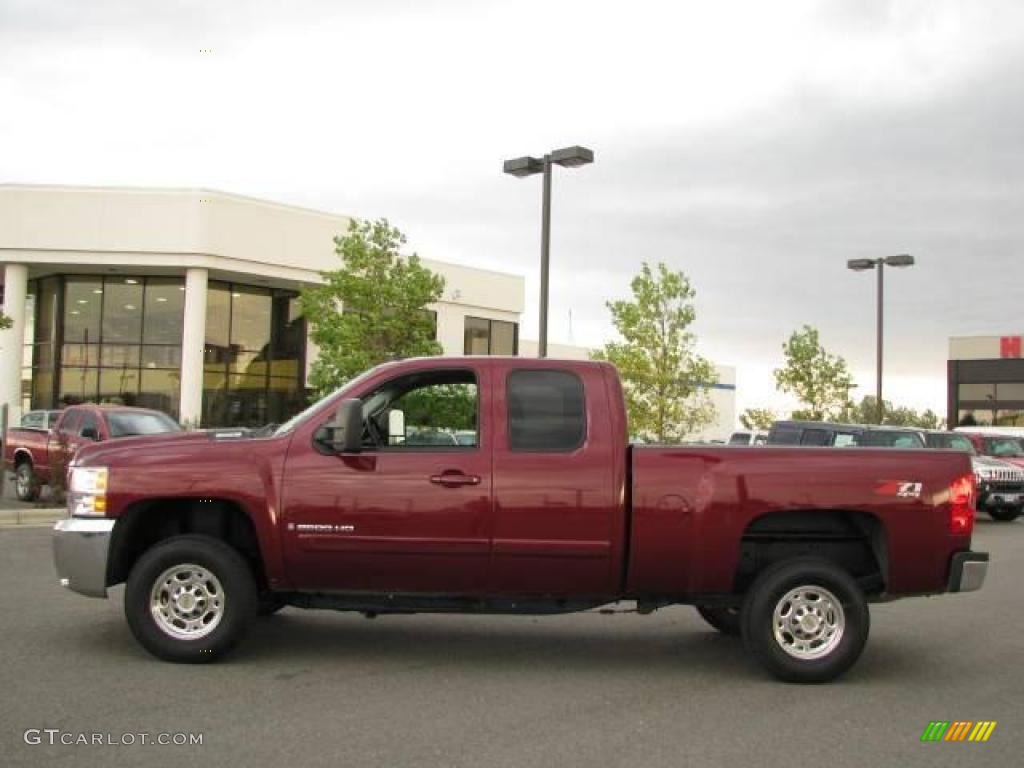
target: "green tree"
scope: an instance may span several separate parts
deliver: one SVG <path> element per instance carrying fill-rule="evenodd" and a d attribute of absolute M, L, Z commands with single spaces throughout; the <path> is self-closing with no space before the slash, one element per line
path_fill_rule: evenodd
<path fill-rule="evenodd" d="M 919 412 L 909 407 L 895 406 L 889 401 L 883 399 L 883 424 L 894 426 L 910 426 L 928 429 L 940 429 L 944 420 L 929 408 Z M 872 424 L 877 423 L 877 398 L 873 395 L 866 395 L 857 403 L 850 402 L 840 415 L 842 421 L 858 424 Z"/>
<path fill-rule="evenodd" d="M 774 371 L 777 389 L 794 395 L 807 407 L 793 412 L 793 417 L 819 421 L 835 416 L 846 407 L 850 399 L 850 390 L 855 386 L 844 358 L 829 353 L 821 346 L 817 329 L 805 324 L 802 329 L 794 332 L 782 346 L 786 362 L 784 367 Z"/>
<path fill-rule="evenodd" d="M 301 308 L 311 327 L 311 338 L 319 348 L 319 354 L 311 369 L 310 383 L 320 395 L 330 392 L 369 368 L 392 359 L 440 354 L 442 349 L 435 339 L 434 323 L 425 306 L 440 299 L 444 288 L 444 278 L 423 267 L 416 253 L 406 257 L 399 255 L 399 248 L 407 241 L 400 231 L 382 219 L 374 222 L 350 222 L 347 235 L 335 238 L 336 252 L 343 264 L 339 269 L 322 272 L 323 284 L 303 290 L 300 299 Z"/>
<path fill-rule="evenodd" d="M 772 409 L 766 408 L 748 408 L 741 414 L 740 419 L 741 425 L 745 428 L 751 430 L 768 430 L 778 418 L 777 414 Z"/>
<path fill-rule="evenodd" d="M 713 364 L 694 353 L 695 337 L 688 329 L 695 319 L 693 300 L 695 293 L 687 277 L 681 272 L 670 271 L 664 264 L 658 263 L 656 275 L 645 262 L 641 271 L 631 282 L 633 300 L 607 301 L 615 327 L 624 341 L 609 343 L 593 354 L 594 359 L 606 360 L 617 366 L 622 377 L 629 416 L 631 433 L 644 439 L 665 443 L 676 442 L 714 420 L 715 411 L 707 390 L 718 380 Z"/>
<path fill-rule="evenodd" d="M 9 329 L 13 324 L 13 319 L 0 312 L 0 330 Z"/>

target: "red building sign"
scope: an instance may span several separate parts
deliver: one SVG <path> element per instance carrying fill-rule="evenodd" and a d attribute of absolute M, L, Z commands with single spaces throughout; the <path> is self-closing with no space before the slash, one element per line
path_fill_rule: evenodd
<path fill-rule="evenodd" d="M 1020 336 L 1000 337 L 1000 354 L 1002 358 L 1021 358 L 1022 341 Z"/>

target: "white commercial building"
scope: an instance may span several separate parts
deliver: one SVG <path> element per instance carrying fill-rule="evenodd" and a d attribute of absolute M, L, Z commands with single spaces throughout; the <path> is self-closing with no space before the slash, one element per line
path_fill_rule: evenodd
<path fill-rule="evenodd" d="M 16 423 L 23 409 L 55 407 L 77 401 L 112 401 L 158 408 L 187 423 L 207 426 L 252 425 L 282 420 L 303 405 L 309 364 L 315 355 L 296 305 L 299 287 L 320 282 L 320 272 L 340 266 L 332 238 L 347 232 L 348 217 L 212 191 L 189 189 L 149 189 L 0 185 L 0 260 L 3 264 L 3 310 L 15 323 L 0 334 L 0 404 L 8 405 L 8 423 Z M 435 306 L 437 337 L 446 353 L 516 354 L 525 287 L 523 277 L 423 259 L 425 265 L 446 278 L 445 294 Z"/>
<path fill-rule="evenodd" d="M 348 231 L 349 217 L 208 190 L 0 185 L 0 248 L 4 313 L 15 321 L 12 329 L 0 331 L 0 404 L 8 408 L 8 423 L 17 424 L 22 411 L 86 401 L 125 403 L 163 410 L 188 425 L 243 426 L 283 421 L 306 403 L 308 370 L 317 353 L 296 304 L 300 287 L 320 282 L 320 272 L 340 266 L 333 240 Z M 444 295 L 434 306 L 436 334 L 445 354 L 536 354 L 536 342 L 519 341 L 519 324 L 524 302 L 524 277 L 424 259 L 423 263 L 446 279 Z M 711 392 L 719 418 L 694 439 L 726 440 L 735 419 L 735 369 L 718 366 L 719 382 Z M 585 360 L 588 349 L 550 343 L 549 356 Z"/>

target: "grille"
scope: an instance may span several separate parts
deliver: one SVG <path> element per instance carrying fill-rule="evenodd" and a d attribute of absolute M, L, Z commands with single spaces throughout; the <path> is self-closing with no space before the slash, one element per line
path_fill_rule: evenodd
<path fill-rule="evenodd" d="M 982 478 L 992 482 L 1005 482 L 1024 483 L 1024 474 L 1019 469 L 1006 467 L 1008 468 L 989 468 L 982 470 Z"/>

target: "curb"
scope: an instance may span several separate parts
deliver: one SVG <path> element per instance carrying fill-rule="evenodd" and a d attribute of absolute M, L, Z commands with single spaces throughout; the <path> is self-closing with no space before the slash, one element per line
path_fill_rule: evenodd
<path fill-rule="evenodd" d="M 68 515 L 65 508 L 30 508 L 32 509 L 0 510 L 0 528 L 12 528 L 49 526 Z"/>

